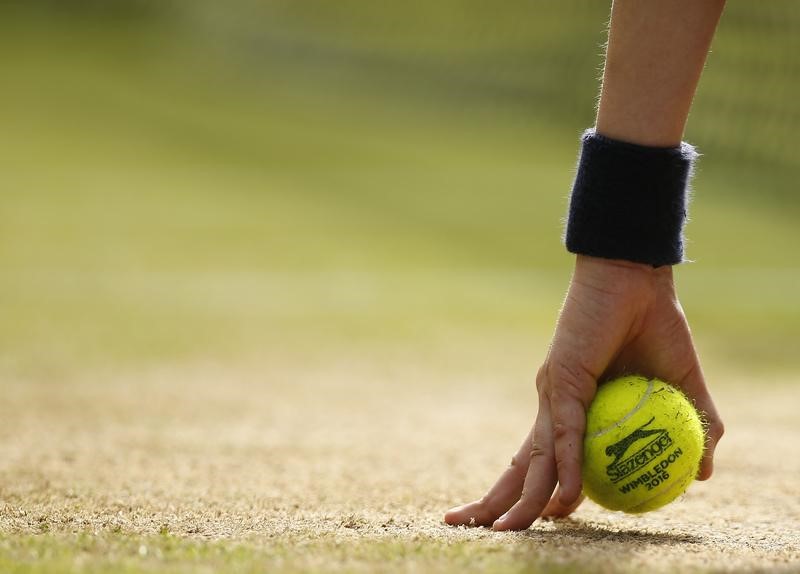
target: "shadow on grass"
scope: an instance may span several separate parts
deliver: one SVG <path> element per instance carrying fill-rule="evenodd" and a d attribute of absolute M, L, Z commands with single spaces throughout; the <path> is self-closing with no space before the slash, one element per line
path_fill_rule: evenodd
<path fill-rule="evenodd" d="M 660 545 L 701 544 L 706 541 L 703 537 L 681 532 L 657 532 L 633 529 L 616 529 L 601 525 L 582 522 L 578 520 L 569 518 L 556 520 L 546 523 L 551 526 L 546 530 L 528 530 L 519 534 L 523 537 L 538 542 L 551 542 L 554 536 L 558 536 L 586 543 L 598 542 L 627 544 L 631 543 Z"/>

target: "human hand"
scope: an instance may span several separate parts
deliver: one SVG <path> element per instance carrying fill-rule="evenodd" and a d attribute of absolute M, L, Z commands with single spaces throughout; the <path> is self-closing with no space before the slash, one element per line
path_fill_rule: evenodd
<path fill-rule="evenodd" d="M 493 526 L 494 530 L 516 530 L 528 528 L 538 517 L 566 516 L 576 509 L 582 500 L 581 468 L 587 409 L 595 393 L 597 381 L 626 373 L 637 373 L 666 380 L 683 391 L 694 403 L 706 423 L 706 448 L 697 478 L 704 481 L 712 475 L 714 450 L 723 433 L 723 426 L 707 388 L 684 313 L 677 298 L 671 266 L 654 267 L 620 260 L 609 260 L 579 255 L 548 354 L 536 377 L 539 405 L 535 423 L 508 467 L 484 497 L 477 501 L 451 509 L 445 516 L 445 523 L 452 525 Z"/>

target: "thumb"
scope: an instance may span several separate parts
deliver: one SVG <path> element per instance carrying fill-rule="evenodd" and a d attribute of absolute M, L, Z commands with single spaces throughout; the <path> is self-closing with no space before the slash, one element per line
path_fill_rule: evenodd
<path fill-rule="evenodd" d="M 703 480 L 709 479 L 713 471 L 713 461 L 715 449 L 724 432 L 724 426 L 709 391 L 692 338 L 690 330 L 684 316 L 681 312 L 673 321 L 672 344 L 661 352 L 653 355 L 649 362 L 654 368 L 654 372 L 684 392 L 700 413 L 705 429 L 705 448 L 697 478 Z"/>

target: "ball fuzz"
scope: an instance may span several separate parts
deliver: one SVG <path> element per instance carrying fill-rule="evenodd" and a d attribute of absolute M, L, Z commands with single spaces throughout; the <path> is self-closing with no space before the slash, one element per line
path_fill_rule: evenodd
<path fill-rule="evenodd" d="M 634 513 L 647 512 L 666 505 L 684 492 L 697 475 L 704 448 L 704 435 L 702 423 L 694 407 L 681 391 L 660 380 L 631 375 L 622 377 L 600 385 L 587 414 L 587 423 L 584 445 L 583 479 L 584 491 L 589 498 L 608 509 Z"/>

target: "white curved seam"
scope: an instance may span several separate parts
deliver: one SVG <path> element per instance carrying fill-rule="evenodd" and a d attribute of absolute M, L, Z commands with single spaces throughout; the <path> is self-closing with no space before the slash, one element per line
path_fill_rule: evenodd
<path fill-rule="evenodd" d="M 597 438 L 610 431 L 623 425 L 629 420 L 644 406 L 652 392 L 654 384 L 654 380 L 649 380 L 647 389 L 635 407 L 621 419 L 608 427 L 601 429 L 590 435 L 586 438 L 592 439 Z"/>

